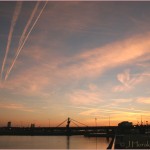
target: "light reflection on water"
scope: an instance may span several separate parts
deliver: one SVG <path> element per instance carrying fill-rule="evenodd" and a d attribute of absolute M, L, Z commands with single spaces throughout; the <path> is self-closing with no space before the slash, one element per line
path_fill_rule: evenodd
<path fill-rule="evenodd" d="M 76 136 L 69 136 L 71 137 L 63 136 L 0 136 L 0 149 L 39 149 L 106 149 L 111 139 L 107 140 L 109 139 L 98 137 L 92 137 Z"/>

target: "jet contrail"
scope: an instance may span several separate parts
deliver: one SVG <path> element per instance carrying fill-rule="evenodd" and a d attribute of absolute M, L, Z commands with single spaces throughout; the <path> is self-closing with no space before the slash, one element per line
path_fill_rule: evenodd
<path fill-rule="evenodd" d="M 20 13 L 22 5 L 22 2 L 17 2 L 15 10 L 13 16 L 11 23 L 10 29 L 9 33 L 8 38 L 6 49 L 6 50 L 4 58 L 2 65 L 1 72 L 1 80 L 2 78 L 4 69 L 6 61 L 10 46 L 11 42 L 14 29 L 16 23 Z"/>
<path fill-rule="evenodd" d="M 33 29 L 40 17 L 43 11 L 46 6 L 48 1 L 46 1 L 43 7 L 42 8 L 42 9 L 36 19 L 30 30 L 27 35 L 25 39 L 24 40 L 24 41 L 18 51 L 15 57 L 13 62 L 12 63 L 12 64 L 9 69 L 9 71 L 8 69 L 5 77 L 5 81 L 7 79 L 16 61 L 21 51 L 29 36 Z"/>
<path fill-rule="evenodd" d="M 40 3 L 39 1 L 38 1 L 35 6 L 29 19 L 25 27 L 20 39 L 19 44 L 17 51 L 18 53 L 18 51 L 21 46 L 21 44 L 22 44 L 25 37 L 25 35 L 34 17 L 38 7 Z"/>

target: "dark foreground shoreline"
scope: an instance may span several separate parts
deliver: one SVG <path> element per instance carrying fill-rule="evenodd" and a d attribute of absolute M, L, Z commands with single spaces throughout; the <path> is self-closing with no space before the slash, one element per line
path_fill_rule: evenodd
<path fill-rule="evenodd" d="M 124 135 L 117 135 L 116 138 L 115 143 L 115 147 L 113 148 L 118 149 L 150 149 L 150 135 L 144 134 L 128 134 Z"/>

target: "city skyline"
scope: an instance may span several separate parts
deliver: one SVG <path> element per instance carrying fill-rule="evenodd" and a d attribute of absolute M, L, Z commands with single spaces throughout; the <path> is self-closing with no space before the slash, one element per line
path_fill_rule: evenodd
<path fill-rule="evenodd" d="M 108 125 L 110 120 L 110 125 L 116 125 L 120 122 L 125 120 L 130 121 L 135 124 L 142 122 L 150 121 L 149 111 L 150 99 L 150 92 L 149 88 L 150 78 L 150 20 L 150 2 L 144 2 L 140 1 L 134 2 L 127 1 L 121 2 L 106 2 L 102 1 L 92 2 L 79 2 L 81 1 L 67 2 L 46 1 L 36 2 L 19 1 L 17 2 L 4 2 L 0 1 L 0 42 L 0 66 L 1 70 L 0 91 L 0 113 L 1 115 L 0 126 L 6 125 L 8 121 L 12 121 L 12 125 L 21 125 L 26 126 L 34 122 L 38 126 L 55 126 L 64 120 L 69 117 L 89 125 L 95 125 L 95 117 L 98 125 Z"/>

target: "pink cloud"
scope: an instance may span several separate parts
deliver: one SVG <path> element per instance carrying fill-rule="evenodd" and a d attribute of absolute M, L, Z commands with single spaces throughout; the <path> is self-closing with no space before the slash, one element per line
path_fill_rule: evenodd
<path fill-rule="evenodd" d="M 23 94 L 21 95 L 39 96 L 43 97 L 47 95 L 46 94 L 43 90 L 49 83 L 50 85 L 50 81 L 49 81 L 47 76 L 43 76 L 43 74 L 38 74 L 40 73 L 35 70 L 32 72 L 29 68 L 29 70 L 22 71 L 18 74 L 17 74 L 15 78 L 7 80 L 8 81 L 4 81 L 0 84 L 2 84 L 2 88 L 5 89 L 6 89 L 13 92 L 14 93 Z"/>
<path fill-rule="evenodd" d="M 101 95 L 100 93 L 96 91 L 96 92 L 88 90 L 87 91 L 85 90 L 77 90 L 69 94 L 69 98 L 72 104 L 79 105 L 94 104 L 100 103 L 102 102 Z"/>
<path fill-rule="evenodd" d="M 114 68 L 120 66 L 124 64 L 128 64 L 136 62 L 138 59 L 144 55 L 149 55 L 149 45 L 150 47 L 149 38 L 149 34 L 146 36 L 135 36 L 125 40 L 116 42 L 111 44 L 109 44 L 103 47 L 99 47 L 95 49 L 88 50 L 85 52 L 80 53 L 75 56 L 71 57 L 65 61 L 64 61 L 60 63 L 71 63 L 71 64 L 72 65 L 67 65 L 63 68 L 59 68 L 59 73 L 57 73 L 61 76 L 64 76 L 69 79 L 75 79 L 90 78 L 94 78 L 100 75 L 104 72 L 111 68 Z M 70 62 L 75 62 L 73 63 Z"/>
<path fill-rule="evenodd" d="M 143 74 L 139 74 L 132 76 L 134 75 L 130 74 L 130 70 L 125 70 L 124 72 L 117 75 L 118 82 L 119 81 L 121 84 L 122 85 L 118 85 L 113 88 L 113 91 L 117 92 L 120 91 L 127 91 L 133 89 L 135 85 L 136 85 L 143 81 L 144 77 L 143 79 Z"/>
<path fill-rule="evenodd" d="M 120 74 L 117 75 L 117 79 L 123 84 L 126 86 L 128 86 L 129 80 L 130 82 L 130 77 L 129 70 L 125 70 L 124 73 Z"/>
<path fill-rule="evenodd" d="M 18 73 L 14 74 L 10 79 L 1 85 L 1 89 L 2 88 L 13 90 L 17 89 L 21 92 L 35 95 L 49 94 L 43 90 L 48 87 L 50 89 L 66 84 L 70 82 L 87 78 L 94 78 L 99 76 L 103 73 L 111 68 L 115 68 L 124 64 L 136 62 L 139 58 L 145 55 L 149 55 L 150 53 L 149 49 L 150 45 L 150 33 L 142 35 L 136 36 L 120 41 L 109 44 L 105 46 L 87 50 L 78 54 L 74 56 L 66 57 L 57 57 L 60 59 L 53 58 L 53 53 L 47 48 L 43 49 L 37 46 L 32 48 L 30 52 L 28 49 L 28 55 L 25 51 L 24 55 L 27 59 L 22 62 L 26 64 L 28 62 L 28 58 L 30 58 L 37 61 L 39 63 L 31 66 L 20 69 Z M 115 91 L 119 91 L 125 90 L 140 82 L 141 78 L 140 77 L 134 78 L 130 76 L 129 71 L 126 71 L 118 76 L 118 79 L 123 85 L 116 87 Z M 80 96 L 82 92 L 84 97 L 89 96 L 88 93 L 84 93 L 83 91 L 79 91 L 73 94 Z M 95 92 L 90 94 L 97 99 Z M 84 99 L 81 95 L 79 98 Z M 74 99 L 75 102 L 78 99 Z"/>

